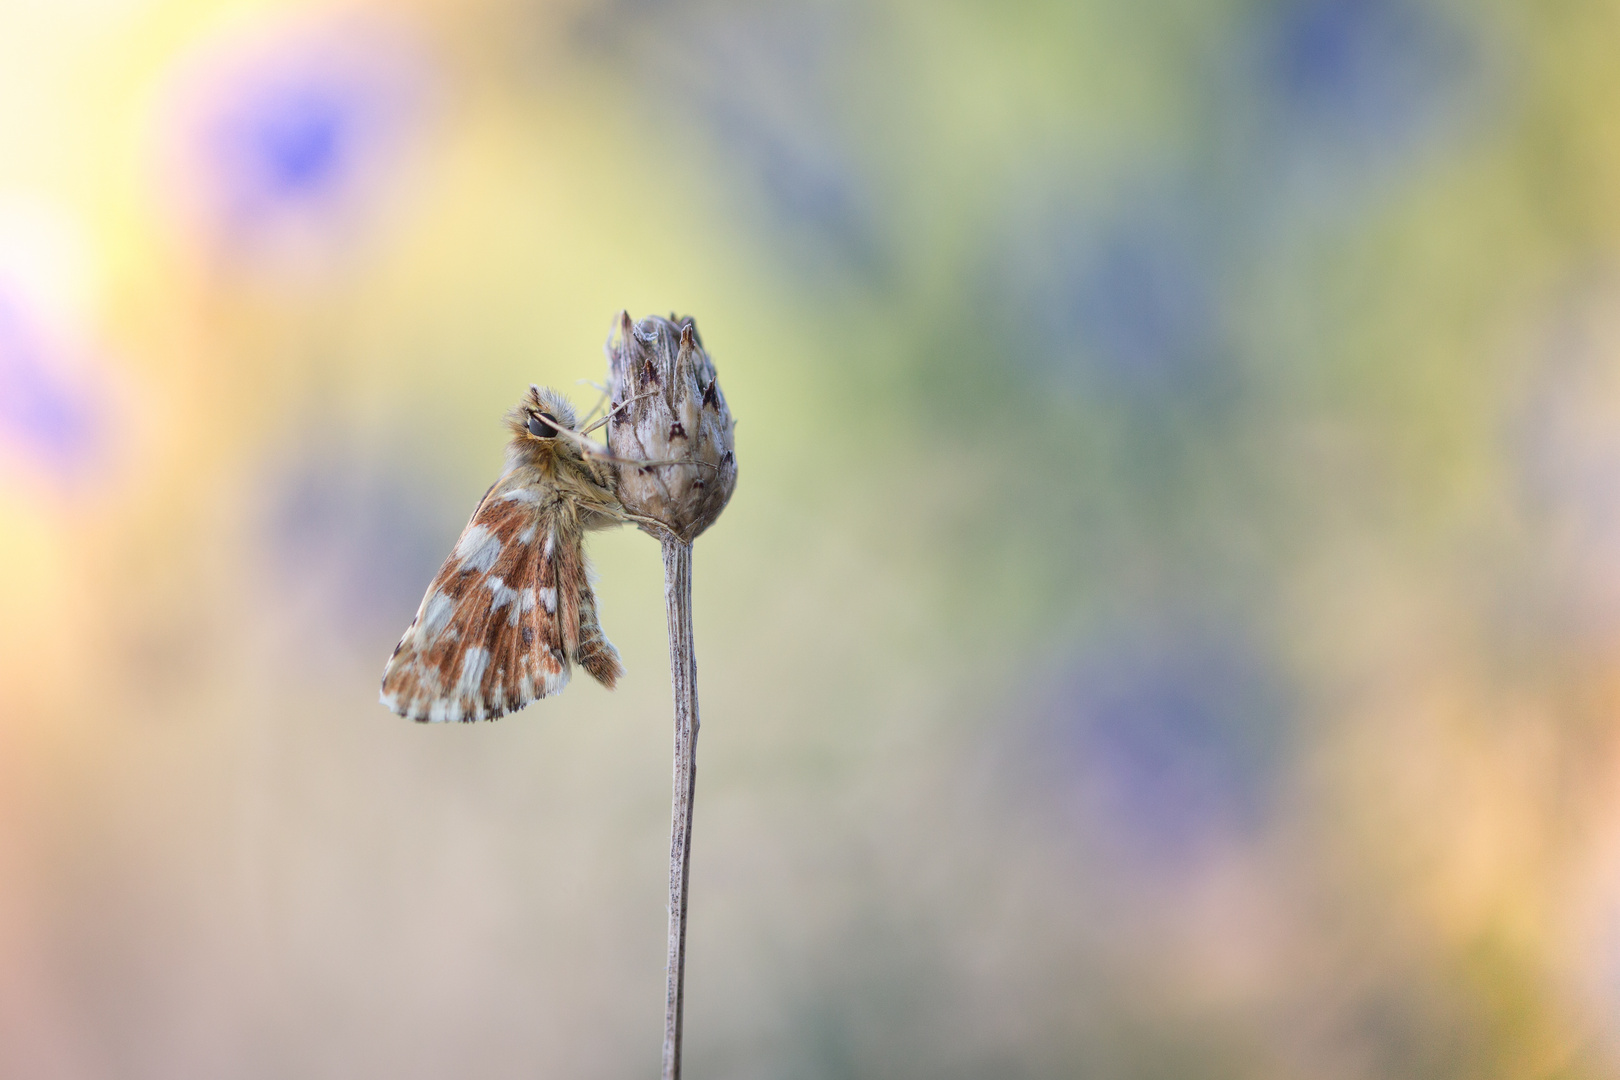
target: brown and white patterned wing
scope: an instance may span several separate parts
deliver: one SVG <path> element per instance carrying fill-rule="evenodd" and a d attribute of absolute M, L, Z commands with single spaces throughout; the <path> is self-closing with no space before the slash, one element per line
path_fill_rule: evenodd
<path fill-rule="evenodd" d="M 579 665 L 607 689 L 612 689 L 623 671 L 618 652 L 605 636 L 600 624 L 588 566 L 583 549 L 583 532 L 577 528 L 563 533 L 548 567 L 556 577 L 565 654 L 570 661 Z"/>
<path fill-rule="evenodd" d="M 563 690 L 571 673 L 560 620 L 552 554 L 555 520 L 541 511 L 536 492 L 521 487 L 487 494 L 429 588 L 414 619 L 384 670 L 380 702 L 404 717 L 425 722 L 489 720 Z"/>
<path fill-rule="evenodd" d="M 588 566 L 583 549 L 583 531 L 577 527 L 559 530 L 555 545 L 547 545 L 543 553 L 542 573 L 550 574 L 555 583 L 565 654 L 569 661 L 578 664 L 607 689 L 612 689 L 623 671 L 618 652 L 607 639 L 600 624 Z"/>

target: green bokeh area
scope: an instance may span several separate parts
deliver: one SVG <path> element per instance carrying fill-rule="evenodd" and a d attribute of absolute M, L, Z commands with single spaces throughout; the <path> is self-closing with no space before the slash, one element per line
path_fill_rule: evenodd
<path fill-rule="evenodd" d="M 346 8 L 135 3 L 0 15 L 0 230 L 0 606 L 16 610 L 0 646 L 0 1074 L 38 1077 L 639 1076 L 658 1067 L 671 733 L 658 544 L 628 529 L 589 538 L 604 623 L 629 672 L 611 695 L 579 674 L 566 693 L 490 725 L 415 727 L 374 703 L 379 670 L 502 457 L 501 414 L 535 381 L 592 406 L 614 313 L 694 315 L 737 419 L 738 493 L 694 551 L 695 624 L 702 712 L 687 976 L 687 1074 L 706 1077 L 1605 1078 L 1620 1069 L 1620 140 L 1620 16 L 1612 4 L 1301 0 L 1266 3 L 421 3 Z M 52 307 L 53 252 L 73 249 L 97 269 L 89 306 Z M 8 231 L 14 203 L 77 225 Z"/>

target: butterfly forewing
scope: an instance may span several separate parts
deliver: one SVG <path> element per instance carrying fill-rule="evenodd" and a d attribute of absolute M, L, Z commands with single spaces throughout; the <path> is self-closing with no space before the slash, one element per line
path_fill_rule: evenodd
<path fill-rule="evenodd" d="M 494 718 L 561 690 L 569 679 L 568 649 L 559 605 L 557 515 L 532 487 L 496 485 L 485 497 L 428 590 L 416 615 L 384 671 L 381 702 L 399 714 L 420 721 L 468 721 Z"/>

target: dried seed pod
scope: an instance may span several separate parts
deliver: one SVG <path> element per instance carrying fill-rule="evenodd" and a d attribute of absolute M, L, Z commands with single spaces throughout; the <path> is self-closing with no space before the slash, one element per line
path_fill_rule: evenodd
<path fill-rule="evenodd" d="M 647 464 L 620 464 L 618 495 L 623 506 L 633 514 L 656 520 L 677 538 L 688 544 L 720 515 L 735 488 L 734 422 L 692 318 L 650 316 L 633 324 L 627 312 L 620 311 L 607 345 L 613 405 L 608 430 L 609 445 L 615 458 Z"/>

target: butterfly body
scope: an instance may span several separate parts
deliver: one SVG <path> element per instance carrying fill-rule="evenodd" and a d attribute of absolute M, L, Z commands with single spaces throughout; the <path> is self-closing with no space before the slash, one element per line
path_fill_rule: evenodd
<path fill-rule="evenodd" d="M 583 548 L 585 531 L 620 523 L 623 512 L 617 498 L 617 475 L 609 463 L 589 457 L 574 440 L 557 435 L 555 428 L 577 431 L 573 408 L 553 391 L 535 388 L 506 418 L 513 433 L 504 472 L 480 502 L 452 552 L 434 578 L 412 622 L 384 669 L 380 702 L 406 718 L 427 722 L 490 720 L 563 690 L 576 663 L 609 689 L 623 672 L 618 655 L 601 630 Z"/>

